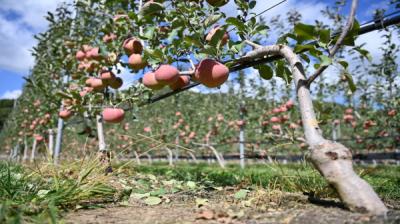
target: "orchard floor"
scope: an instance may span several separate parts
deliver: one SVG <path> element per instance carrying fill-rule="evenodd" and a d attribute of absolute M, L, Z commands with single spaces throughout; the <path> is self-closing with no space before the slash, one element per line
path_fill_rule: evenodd
<path fill-rule="evenodd" d="M 400 223 L 400 209 L 399 204 L 387 204 L 392 208 L 386 219 L 379 217 L 369 217 L 363 214 L 353 213 L 341 208 L 334 204 L 321 204 L 311 203 L 307 197 L 301 194 L 274 192 L 280 195 L 277 202 L 272 201 L 268 202 L 263 205 L 256 208 L 251 206 L 247 207 L 234 202 L 228 198 L 215 195 L 210 195 L 208 205 L 201 207 L 198 206 L 192 196 L 184 196 L 169 203 L 154 206 L 150 206 L 134 201 L 125 206 L 109 205 L 105 208 L 89 210 L 81 210 L 69 213 L 64 217 L 65 223 L 85 223 L 89 224 L 106 223 L 170 224 L 179 223 L 194 223 L 198 224 L 209 223 L 243 223 L 250 224 L 273 223 L 313 224 L 340 223 Z M 217 195 L 229 195 L 229 192 L 222 192 Z"/>
<path fill-rule="evenodd" d="M 156 223 L 245 223 L 251 224 L 266 223 L 400 223 L 400 166 L 381 165 L 375 166 L 356 166 L 355 171 L 372 186 L 386 204 L 390 211 L 387 218 L 372 217 L 348 211 L 337 199 L 337 195 L 314 168 L 306 162 L 299 164 L 254 164 L 242 169 L 236 164 L 228 164 L 224 170 L 212 164 L 201 163 L 197 164 L 178 163 L 171 167 L 164 163 L 137 165 L 134 161 L 112 164 L 113 172 L 106 174 L 107 166 L 94 157 L 68 161 L 56 166 L 50 161 L 40 161 L 24 164 L 0 161 L 0 223 L 127 223 L 151 224 Z"/>
<path fill-rule="evenodd" d="M 358 168 L 358 172 L 373 185 L 384 199 L 390 211 L 387 218 L 379 217 L 371 217 L 361 214 L 348 211 L 338 200 L 333 198 L 331 190 L 319 176 L 307 165 L 302 166 L 294 165 L 252 166 L 241 172 L 237 166 L 231 166 L 224 170 L 206 165 L 181 165 L 173 168 L 163 165 L 134 167 L 135 171 L 145 175 L 153 175 L 171 180 L 188 181 L 196 181 L 198 189 L 191 191 L 183 191 L 173 194 L 166 193 L 158 196 L 163 200 L 160 204 L 150 205 L 144 203 L 142 198 L 130 198 L 122 202 L 111 204 L 105 204 L 103 208 L 80 210 L 67 213 L 63 218 L 66 223 L 139 223 L 143 224 L 168 223 L 246 223 L 250 224 L 267 223 L 365 223 L 400 223 L 400 204 L 398 188 L 400 181 L 399 167 L 392 167 L 388 170 L 384 167 L 372 168 L 365 167 Z M 159 189 L 162 185 L 152 184 L 152 189 Z M 282 178 L 274 179 L 277 175 Z M 207 181 L 213 184 L 208 186 Z M 382 188 L 376 187 L 382 184 Z"/>

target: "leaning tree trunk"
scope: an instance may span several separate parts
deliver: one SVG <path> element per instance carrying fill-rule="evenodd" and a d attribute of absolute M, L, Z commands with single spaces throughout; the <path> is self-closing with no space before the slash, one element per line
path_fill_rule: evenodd
<path fill-rule="evenodd" d="M 224 169 L 225 167 L 224 159 L 223 159 L 222 155 L 218 153 L 218 152 L 213 146 L 209 145 L 207 147 L 212 151 L 216 158 L 220 166 L 220 167 Z"/>
<path fill-rule="evenodd" d="M 107 147 L 105 141 L 103 123 L 103 119 L 101 115 L 96 115 L 96 122 L 98 138 L 98 145 L 99 149 L 98 153 L 98 157 L 100 161 L 100 163 L 104 164 L 106 167 L 105 173 L 111 173 L 112 171 L 111 163 L 110 158 L 111 157 L 110 153 L 107 149 Z"/>
<path fill-rule="evenodd" d="M 167 147 L 165 148 L 168 153 L 168 156 L 169 166 L 173 166 L 173 155 L 172 150 L 171 150 Z"/>
<path fill-rule="evenodd" d="M 188 151 L 187 153 L 189 154 L 192 159 L 194 163 L 198 163 L 196 156 L 191 152 Z"/>
<path fill-rule="evenodd" d="M 280 45 L 276 45 L 261 47 L 253 45 L 256 49 L 250 52 L 241 59 L 247 61 L 263 57 L 269 55 L 279 55 L 284 57 L 290 65 L 296 88 L 305 136 L 310 150 L 310 160 L 316 168 L 337 191 L 341 199 L 348 208 L 354 211 L 365 212 L 376 215 L 386 215 L 387 209 L 378 196 L 367 182 L 359 177 L 353 170 L 352 161 L 352 155 L 350 150 L 340 143 L 334 142 L 327 140 L 323 137 L 316 118 L 313 106 L 309 88 L 306 83 L 303 66 L 297 55 L 288 46 Z"/>

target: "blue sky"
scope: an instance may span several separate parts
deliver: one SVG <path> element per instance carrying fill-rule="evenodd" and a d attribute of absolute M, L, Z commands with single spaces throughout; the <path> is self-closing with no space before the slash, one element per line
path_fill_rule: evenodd
<path fill-rule="evenodd" d="M 23 76 L 27 75 L 34 62 L 34 60 L 29 51 L 36 43 L 33 35 L 47 29 L 47 23 L 44 17 L 47 11 L 53 11 L 59 3 L 65 0 L 25 0 L 21 1 L 9 0 L 1 0 L 0 9 L 0 47 L 1 51 L 0 56 L 0 98 L 14 98 L 19 95 L 24 82 Z M 280 14 L 284 14 L 291 9 L 296 9 L 303 14 L 303 20 L 307 23 L 313 23 L 315 19 L 324 21 L 325 19 L 319 11 L 329 5 L 333 4 L 334 0 L 326 0 L 322 1 L 312 0 L 288 0 L 288 1 L 265 14 L 267 18 Z M 360 0 L 357 17 L 360 22 L 370 20 L 374 9 L 379 8 L 385 8 L 392 12 L 394 9 L 388 9 L 387 3 L 390 0 Z M 378 32 L 374 32 L 360 37 L 359 43 L 368 42 L 366 47 L 371 53 L 376 60 L 380 55 L 378 47 L 382 41 Z M 279 1 L 280 0 L 259 0 L 255 11 L 261 11 Z M 235 13 L 234 8 L 232 2 L 223 8 L 228 12 Z M 126 71 L 122 76 L 130 84 L 133 76 Z M 342 13 L 348 13 L 347 10 Z"/>

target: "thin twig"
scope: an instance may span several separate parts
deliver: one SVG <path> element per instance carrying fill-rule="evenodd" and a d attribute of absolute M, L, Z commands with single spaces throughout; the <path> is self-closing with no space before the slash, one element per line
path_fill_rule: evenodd
<path fill-rule="evenodd" d="M 253 42 L 249 41 L 250 40 L 245 40 L 244 42 L 249 45 L 257 49 L 257 48 L 261 48 L 262 46 Z"/>
<path fill-rule="evenodd" d="M 353 0 L 352 2 L 351 9 L 347 22 L 346 26 L 344 28 L 336 43 L 329 51 L 329 58 L 331 58 L 331 60 L 340 48 L 343 43 L 344 40 L 349 32 L 352 28 L 354 23 L 354 19 L 358 3 L 358 0 Z M 315 72 L 314 74 L 307 79 L 307 86 L 310 86 L 310 84 L 328 68 L 329 65 L 323 65 L 325 66 L 320 66 Z"/>

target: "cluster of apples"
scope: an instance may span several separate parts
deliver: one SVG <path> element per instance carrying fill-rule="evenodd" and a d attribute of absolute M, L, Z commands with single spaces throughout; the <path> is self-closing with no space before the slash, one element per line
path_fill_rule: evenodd
<path fill-rule="evenodd" d="M 173 126 L 173 129 L 179 129 L 179 135 L 180 139 L 178 140 L 179 139 L 174 140 L 177 141 L 184 140 L 182 141 L 186 144 L 190 143 L 190 141 L 196 137 L 196 132 L 192 131 L 191 130 L 190 126 L 187 124 L 186 124 L 181 112 L 177 111 L 175 114 L 178 120 L 177 121 Z M 179 142 L 176 142 L 176 144 L 179 144 Z"/>
<path fill-rule="evenodd" d="M 345 123 L 347 123 L 351 124 L 352 127 L 355 128 L 357 124 L 357 123 L 353 114 L 353 109 L 351 108 L 347 108 L 345 111 L 345 112 L 343 116 L 343 121 L 344 119 Z"/>
<path fill-rule="evenodd" d="M 126 39 L 123 44 L 123 46 L 125 53 L 129 56 L 128 63 L 129 67 L 136 71 L 144 68 L 147 66 L 147 62 L 143 59 L 142 55 L 143 49 L 143 45 L 140 39 L 133 37 Z"/>
<path fill-rule="evenodd" d="M 146 73 L 143 77 L 142 82 L 145 86 L 153 90 L 159 90 L 163 88 L 168 85 L 172 90 L 177 90 L 182 88 L 186 86 L 190 83 L 190 76 L 181 76 L 179 71 L 175 66 L 165 64 L 158 67 L 154 72 L 150 72 Z M 210 88 L 218 87 L 224 83 L 228 78 L 229 74 L 229 70 L 226 66 L 215 60 L 211 59 L 204 59 L 197 65 L 192 78 L 197 81 Z"/>
<path fill-rule="evenodd" d="M 23 113 L 25 113 L 27 118 L 22 121 L 20 125 L 20 127 L 24 129 L 26 131 L 22 131 L 18 132 L 18 137 L 19 137 L 18 141 L 21 142 L 23 141 L 22 137 L 25 135 L 31 136 L 32 134 L 38 142 L 40 142 L 44 140 L 43 136 L 42 135 L 38 133 L 34 133 L 37 129 L 39 126 L 43 126 L 47 125 L 50 121 L 51 117 L 50 113 L 46 113 L 41 117 L 34 117 L 31 113 L 32 111 L 39 112 L 41 111 L 40 107 L 41 105 L 41 101 L 36 99 L 33 103 L 33 108 L 29 109 L 27 109 L 27 108 L 23 110 Z"/>
<path fill-rule="evenodd" d="M 272 126 L 271 127 L 273 131 L 278 132 L 282 131 L 281 130 L 281 124 L 285 124 L 289 119 L 289 115 L 285 114 L 283 114 L 293 108 L 294 104 L 295 103 L 291 100 L 290 100 L 278 107 L 274 108 L 268 113 L 266 114 L 271 114 L 275 115 L 269 118 L 271 119 L 262 121 L 262 126 L 268 126 L 271 122 Z M 298 125 L 294 123 L 290 123 L 288 128 L 294 129 L 298 128 Z"/>
<path fill-rule="evenodd" d="M 372 120 L 366 120 L 363 124 L 363 126 L 364 132 L 368 132 L 369 128 L 370 128 L 377 125 L 376 122 L 375 122 Z"/>
<path fill-rule="evenodd" d="M 228 0 L 206 0 L 207 3 L 214 7 L 220 7 L 225 5 L 230 1 Z M 146 3 L 146 4 L 156 2 L 161 3 L 165 1 L 163 0 L 147 0 Z M 202 1 L 203 0 L 189 0 L 190 2 L 194 2 L 198 3 Z"/>
<path fill-rule="evenodd" d="M 387 114 L 389 117 L 393 117 L 396 116 L 397 112 L 395 109 L 392 109 L 388 111 Z"/>
<path fill-rule="evenodd" d="M 171 65 L 164 64 L 161 65 L 154 71 L 146 73 L 143 77 L 142 82 L 145 86 L 153 90 L 159 90 L 163 88 L 168 85 L 170 89 L 175 90 L 181 89 L 186 86 L 190 83 L 190 76 L 181 76 L 178 69 Z M 214 88 L 219 86 L 223 84 L 228 78 L 229 74 L 229 70 L 226 66 L 219 62 L 215 60 L 211 59 L 203 59 L 199 64 L 195 66 L 195 70 L 192 79 L 210 88 Z M 216 32 L 222 28 L 216 25 L 206 36 L 206 41 L 211 41 Z M 131 54 L 130 59 L 130 65 L 135 62 L 137 65 L 141 65 L 142 61 L 139 54 L 133 57 Z M 229 39 L 229 35 L 226 31 L 221 39 L 221 45 L 225 45 Z M 138 50 L 143 49 L 139 40 L 136 44 Z M 133 47 L 133 41 L 131 45 Z"/>

